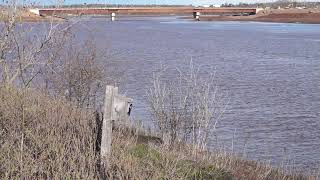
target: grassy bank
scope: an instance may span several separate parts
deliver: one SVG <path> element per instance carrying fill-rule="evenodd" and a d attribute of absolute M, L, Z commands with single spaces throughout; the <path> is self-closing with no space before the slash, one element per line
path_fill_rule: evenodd
<path fill-rule="evenodd" d="M 286 176 L 280 171 L 259 163 L 240 159 L 225 153 L 219 153 L 201 152 L 193 153 L 189 146 L 180 144 L 170 148 L 160 145 L 153 145 L 137 144 L 137 136 L 128 136 L 125 132 L 117 131 L 114 136 L 112 150 L 112 155 L 108 167 L 104 173 L 99 171 L 99 154 L 96 150 L 97 130 L 97 124 L 93 112 L 83 109 L 77 108 L 71 103 L 63 99 L 51 98 L 43 93 L 32 90 L 19 90 L 15 88 L 0 88 L 0 179 L 99 179 L 101 174 L 105 174 L 110 179 L 249 179 L 313 179 L 308 177 L 298 176 Z"/>

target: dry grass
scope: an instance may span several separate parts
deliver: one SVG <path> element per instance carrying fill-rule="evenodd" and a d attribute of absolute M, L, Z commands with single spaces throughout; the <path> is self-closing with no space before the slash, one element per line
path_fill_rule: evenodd
<path fill-rule="evenodd" d="M 95 122 L 92 114 L 76 108 L 69 103 L 63 100 L 54 100 L 40 93 L 35 93 L 28 91 L 20 91 L 13 88 L 6 89 L 2 88 L 0 92 L 0 179 L 32 179 L 36 178 L 45 179 L 61 179 L 70 178 L 93 179 L 97 177 L 96 169 L 95 140 Z"/>
<path fill-rule="evenodd" d="M 95 118 L 92 112 L 78 108 L 73 104 L 62 99 L 54 99 L 34 90 L 18 90 L 14 88 L 0 88 L 0 179 L 103 179 L 98 167 L 99 155 L 96 151 L 96 137 L 97 131 Z M 246 179 L 250 180 L 269 179 L 313 179 L 300 176 L 285 176 L 281 171 L 272 169 L 271 167 L 254 162 L 239 159 L 224 153 L 213 153 L 200 151 L 195 154 L 192 147 L 181 143 L 168 149 L 166 146 L 162 146 L 137 144 L 137 137 L 118 130 L 114 134 L 111 158 L 106 169 L 105 178 L 112 179 Z"/>

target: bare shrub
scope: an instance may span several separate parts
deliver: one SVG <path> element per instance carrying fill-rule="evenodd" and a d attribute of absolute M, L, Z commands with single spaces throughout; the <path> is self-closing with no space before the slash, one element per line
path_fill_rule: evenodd
<path fill-rule="evenodd" d="M 98 63 L 97 54 L 94 44 L 89 41 L 75 40 L 75 36 L 72 31 L 74 23 L 49 21 L 35 24 L 23 23 L 18 23 L 18 5 L 14 2 L 7 2 L 5 14 L 7 17 L 3 25 L 0 25 L 0 76 L 1 74 L 0 83 L 8 87 L 13 85 L 25 88 L 39 88 L 46 91 L 52 95 L 66 98 L 68 100 L 73 102 L 79 107 L 87 107 L 99 110 L 103 101 L 103 91 L 106 80 L 102 65 Z"/>
<path fill-rule="evenodd" d="M 102 105 L 104 94 L 103 96 L 103 91 L 105 83 L 105 79 L 103 66 L 98 62 L 95 46 L 92 42 L 88 41 L 84 42 L 80 46 L 75 44 L 77 44 L 73 38 L 69 38 L 65 45 L 63 45 L 64 49 L 58 52 L 51 64 L 48 64 L 48 66 L 43 74 L 45 81 L 45 86 L 50 92 L 56 96 L 64 97 L 68 100 L 73 102 L 79 107 L 88 107 L 96 109 Z"/>
<path fill-rule="evenodd" d="M 191 61 L 188 72 L 184 72 L 178 69 L 176 69 L 177 78 L 172 80 L 165 79 L 164 74 L 168 71 L 165 69 L 154 74 L 152 86 L 149 90 L 148 95 L 148 100 L 153 117 L 159 128 L 162 134 L 169 134 L 171 144 L 179 138 L 180 139 L 195 145 L 198 148 L 205 149 L 208 142 L 208 137 L 215 131 L 216 126 L 222 115 L 225 109 L 226 105 L 214 82 L 214 74 L 208 74 L 209 77 L 203 78 L 200 76 L 201 71 L 201 67 L 195 67 Z"/>

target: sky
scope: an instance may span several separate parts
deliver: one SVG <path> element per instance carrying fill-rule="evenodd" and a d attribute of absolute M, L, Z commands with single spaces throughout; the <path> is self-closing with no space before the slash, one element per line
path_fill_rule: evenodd
<path fill-rule="evenodd" d="M 242 2 L 249 3 L 264 2 L 268 2 L 277 1 L 275 0 L 36 0 L 37 4 L 43 5 L 44 4 L 46 5 L 51 4 L 55 4 L 58 2 L 62 2 L 65 4 L 85 4 L 83 3 L 92 4 L 96 3 L 103 4 L 153 4 L 166 4 L 170 5 L 174 4 L 181 5 L 190 5 L 188 4 L 196 5 L 215 4 L 232 3 L 237 3 Z M 299 0 L 302 1 L 309 1 L 307 0 Z M 313 0 L 314 1 L 320 1 L 320 0 Z M 312 0 L 308 0 L 311 1 L 313 1 Z M 27 0 L 22 0 L 25 1 Z"/>

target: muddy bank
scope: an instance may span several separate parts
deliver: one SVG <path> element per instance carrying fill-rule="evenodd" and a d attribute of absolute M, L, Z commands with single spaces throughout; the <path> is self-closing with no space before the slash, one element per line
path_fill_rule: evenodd
<path fill-rule="evenodd" d="M 320 24 L 320 10 L 312 9 L 301 9 L 303 10 L 295 9 L 287 9 L 283 10 L 275 10 L 263 11 L 256 15 L 250 16 L 203 16 L 199 19 L 202 21 L 250 21 L 265 22 L 269 22 L 290 23 L 297 23 L 316 24 Z"/>

